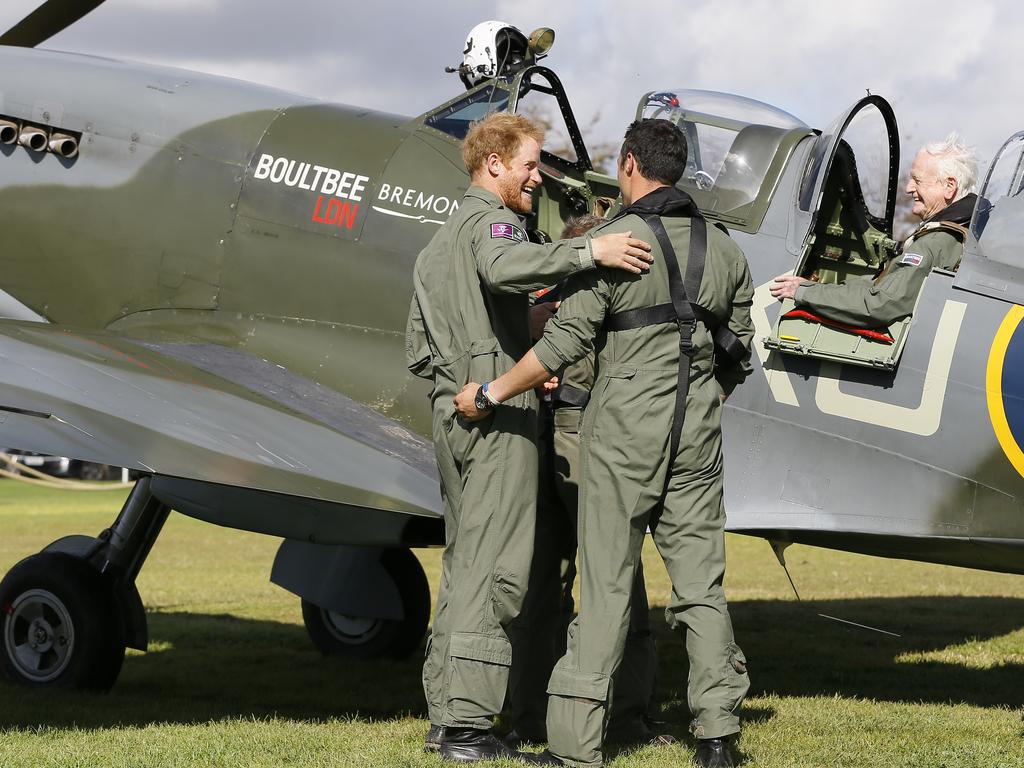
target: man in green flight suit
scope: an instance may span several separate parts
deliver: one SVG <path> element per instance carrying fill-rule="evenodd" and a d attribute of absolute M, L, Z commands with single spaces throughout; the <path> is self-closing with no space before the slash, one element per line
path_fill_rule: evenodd
<path fill-rule="evenodd" d="M 819 284 L 801 276 L 783 275 L 774 279 L 769 291 L 777 299 L 793 298 L 797 308 L 807 309 L 828 319 L 856 327 L 873 328 L 885 327 L 912 314 L 925 278 L 934 267 L 953 271 L 960 265 L 966 233 L 977 199 L 974 193 L 977 171 L 975 154 L 953 132 L 944 141 L 928 143 L 917 154 L 911 168 L 911 175 L 905 190 L 913 199 L 912 213 L 923 221 L 903 243 L 902 252 L 894 257 L 873 277 L 849 280 L 841 284 Z"/>
<path fill-rule="evenodd" d="M 625 233 L 539 245 L 528 242 L 518 215 L 531 212 L 533 192 L 540 186 L 539 153 L 544 133 L 523 116 L 496 112 L 472 126 L 463 143 L 463 157 L 472 182 L 460 206 L 417 258 L 406 342 L 409 370 L 432 381 L 433 435 L 440 476 L 447 539 L 436 611 L 423 672 L 423 684 L 432 726 L 426 742 L 448 758 L 462 762 L 516 755 L 490 733 L 493 717 L 502 710 L 512 650 L 504 629 L 521 609 L 532 554 L 536 496 L 536 398 L 531 391 L 515 399 L 499 418 L 480 426 L 456 422 L 452 398 L 468 380 L 491 377 L 530 348 L 527 292 L 552 284 L 575 272 L 592 271 L 596 263 L 638 273 L 648 268 L 649 246 Z"/>
<path fill-rule="evenodd" d="M 506 744 L 546 743 L 547 683 L 554 665 L 566 650 L 566 632 L 575 612 L 572 588 L 576 578 L 577 518 L 579 491 L 580 421 L 595 380 L 595 360 L 592 352 L 558 374 L 559 385 L 541 401 L 538 442 L 539 462 L 539 493 L 533 557 L 528 587 L 521 614 L 508 630 L 514 653 L 509 682 L 508 707 L 513 729 L 506 738 Z M 651 731 L 649 712 L 653 697 L 657 663 L 642 565 L 638 563 L 630 604 L 630 622 L 622 663 L 616 677 L 616 695 L 609 723 L 609 740 L 625 744 L 643 743 L 666 744 L 676 741 L 670 736 Z M 531 310 L 532 340 L 540 340 L 545 323 L 556 313 L 564 283 L 535 293 L 536 301 Z M 567 219 L 560 238 L 575 238 L 608 221 L 592 213 Z"/>
<path fill-rule="evenodd" d="M 688 696 L 701 766 L 733 766 L 727 738 L 739 731 L 738 709 L 749 687 L 745 658 L 735 642 L 724 593 L 724 512 L 722 494 L 721 409 L 724 398 L 750 373 L 749 344 L 754 332 L 749 313 L 753 295 L 748 267 L 741 251 L 722 229 L 708 227 L 688 196 L 674 187 L 685 169 L 686 143 L 680 131 L 667 120 L 642 120 L 629 126 L 619 157 L 618 176 L 625 209 L 613 222 L 593 232 L 631 231 L 656 242 L 651 273 L 639 277 L 602 270 L 575 276 L 555 318 L 548 322 L 543 338 L 508 372 L 491 381 L 468 384 L 455 400 L 458 411 L 466 420 L 498 420 L 519 395 L 596 347 L 598 378 L 581 426 L 581 488 L 579 532 L 581 591 L 580 611 L 569 630 L 567 654 L 557 663 L 548 685 L 548 765 L 602 766 L 602 736 L 628 628 L 631 588 L 648 524 L 674 586 L 666 614 L 671 627 L 684 627 L 690 664 Z"/>

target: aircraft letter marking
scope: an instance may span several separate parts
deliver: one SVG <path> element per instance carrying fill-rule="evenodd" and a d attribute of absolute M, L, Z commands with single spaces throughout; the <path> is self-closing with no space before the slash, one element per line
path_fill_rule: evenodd
<path fill-rule="evenodd" d="M 276 159 L 272 165 L 269 179 L 273 183 L 280 183 L 284 178 L 287 172 L 288 164 L 287 158 L 280 157 Z"/>
<path fill-rule="evenodd" d="M 266 179 L 270 173 L 270 169 L 274 159 L 270 154 L 262 154 L 258 162 L 252 178 L 259 180 Z"/>
<path fill-rule="evenodd" d="M 920 404 L 915 408 L 906 407 L 844 393 L 839 389 L 842 366 L 837 363 L 822 363 L 816 390 L 816 405 L 824 413 L 922 436 L 932 436 L 939 428 L 954 353 L 967 305 L 947 299 L 937 327 L 924 380 Z"/>
<path fill-rule="evenodd" d="M 341 172 L 332 168 L 327 168 L 326 173 L 321 192 L 326 195 L 333 195 L 337 189 L 341 176 Z"/>
<path fill-rule="evenodd" d="M 756 288 L 751 309 L 752 318 L 755 328 L 755 336 L 753 347 L 759 359 L 773 397 L 779 403 L 799 407 L 799 402 L 785 366 L 783 357 L 780 353 L 766 349 L 761 342 L 772 334 L 772 324 L 766 312 L 767 308 L 777 302 L 768 289 L 773 281 L 769 281 Z"/>

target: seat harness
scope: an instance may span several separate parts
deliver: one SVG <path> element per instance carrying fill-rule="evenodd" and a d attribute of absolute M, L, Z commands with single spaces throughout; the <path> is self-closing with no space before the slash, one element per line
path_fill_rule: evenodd
<path fill-rule="evenodd" d="M 670 303 L 619 312 L 607 316 L 604 327 L 608 331 L 620 331 L 673 322 L 677 324 L 679 335 L 679 368 L 670 445 L 672 461 L 677 456 L 685 414 L 693 349 L 692 337 L 698 321 L 702 322 L 714 338 L 715 345 L 732 365 L 745 359 L 748 351 L 737 336 L 715 314 L 691 300 L 699 296 L 707 255 L 707 223 L 690 197 L 677 188 L 670 188 L 672 195 L 668 200 L 652 206 L 635 204 L 622 210 L 615 218 L 631 214 L 641 217 L 651 229 L 657 239 L 665 259 L 669 279 Z M 675 251 L 661 220 L 662 215 L 686 216 L 691 220 L 689 250 L 685 278 L 681 273 Z M 650 525 L 652 531 L 661 515 L 660 507 L 652 513 Z"/>

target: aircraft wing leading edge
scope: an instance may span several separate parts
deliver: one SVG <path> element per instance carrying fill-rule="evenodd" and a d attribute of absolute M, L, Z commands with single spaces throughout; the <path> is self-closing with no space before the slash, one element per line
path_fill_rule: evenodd
<path fill-rule="evenodd" d="M 347 509 L 436 518 L 441 515 L 438 483 L 431 444 L 388 418 L 305 377 L 243 351 L 218 345 L 145 342 L 110 333 L 74 330 L 46 324 L 0 320 L 0 446 L 60 455 L 126 467 L 195 483 L 308 499 L 322 517 L 335 504 Z"/>

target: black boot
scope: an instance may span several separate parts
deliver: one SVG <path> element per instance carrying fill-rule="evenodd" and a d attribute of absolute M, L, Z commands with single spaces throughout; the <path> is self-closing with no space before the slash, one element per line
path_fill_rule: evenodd
<path fill-rule="evenodd" d="M 697 764 L 703 768 L 734 768 L 734 763 L 732 757 L 728 740 L 723 738 L 713 738 L 709 739 L 699 739 L 695 757 Z"/>
<path fill-rule="evenodd" d="M 431 724 L 426 736 L 424 746 L 424 752 L 429 753 L 438 753 L 441 747 L 441 742 L 444 737 L 445 727 L 437 725 Z"/>
<path fill-rule="evenodd" d="M 490 730 L 467 728 L 446 727 L 440 743 L 440 756 L 458 763 L 467 763 L 504 758 L 529 762 L 536 756 L 521 753 L 509 748 L 504 742 L 494 736 Z"/>
<path fill-rule="evenodd" d="M 518 728 L 513 728 L 503 739 L 506 745 L 512 749 L 518 749 L 524 746 L 529 746 L 538 745 L 546 743 L 546 737 L 536 733 L 532 733 L 528 731 L 522 731 Z"/>

